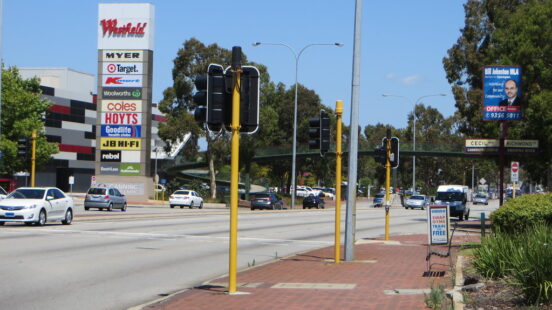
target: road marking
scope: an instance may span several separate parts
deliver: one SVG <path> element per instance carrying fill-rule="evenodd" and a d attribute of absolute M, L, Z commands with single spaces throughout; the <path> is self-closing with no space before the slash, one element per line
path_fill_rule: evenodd
<path fill-rule="evenodd" d="M 384 294 L 389 295 L 404 295 L 423 294 L 429 294 L 431 291 L 431 289 L 394 289 L 392 290 L 384 290 Z"/>
<path fill-rule="evenodd" d="M 50 229 L 46 228 L 38 229 L 30 229 L 22 228 L 15 230 L 5 230 L 1 232 L 15 233 L 20 232 L 30 232 L 48 234 L 70 234 L 93 235 L 118 237 L 156 239 L 181 239 L 179 238 L 194 240 L 217 240 L 226 241 L 230 238 L 227 236 L 206 236 L 182 234 L 172 234 L 150 233 L 120 232 L 78 230 L 64 229 Z M 238 237 L 239 241 L 248 241 L 272 244 L 279 243 L 284 245 L 289 243 L 317 244 L 322 245 L 330 245 L 334 243 L 330 241 L 302 240 L 284 239 L 256 238 L 242 237 Z"/>

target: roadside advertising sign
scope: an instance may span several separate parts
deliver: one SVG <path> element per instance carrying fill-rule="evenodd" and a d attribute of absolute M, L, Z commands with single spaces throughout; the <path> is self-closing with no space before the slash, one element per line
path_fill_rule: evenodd
<path fill-rule="evenodd" d="M 142 100 L 116 100 L 110 99 L 112 100 L 101 100 L 101 104 L 102 110 L 100 111 L 107 112 L 142 112 Z"/>
<path fill-rule="evenodd" d="M 132 125 L 101 125 L 101 137 L 124 138 L 137 138 L 141 137 L 141 125 L 134 126 Z"/>
<path fill-rule="evenodd" d="M 111 61 L 112 62 L 144 62 L 144 50 L 101 50 L 101 60 L 105 62 Z"/>
<path fill-rule="evenodd" d="M 102 87 L 101 91 L 103 99 L 142 99 L 143 93 L 142 88 L 138 87 Z"/>
<path fill-rule="evenodd" d="M 502 120 L 521 120 L 522 114 L 521 74 L 521 66 L 483 66 L 483 85 L 484 92 L 483 111 L 483 120 L 487 121 Z"/>
<path fill-rule="evenodd" d="M 141 113 L 114 113 L 102 112 L 101 124 L 123 125 L 141 125 L 142 121 Z"/>
<path fill-rule="evenodd" d="M 102 75 L 102 86 L 105 87 L 143 87 L 143 77 L 140 75 Z"/>
<path fill-rule="evenodd" d="M 449 207 L 446 205 L 430 205 L 428 209 L 428 243 L 431 245 L 448 244 L 449 238 L 449 228 L 450 224 L 449 211 Z"/>
<path fill-rule="evenodd" d="M 130 75 L 139 75 L 143 74 L 143 63 L 123 62 L 118 63 L 114 62 L 106 62 L 102 64 L 103 69 L 101 74 L 109 75 L 113 74 Z"/>
<path fill-rule="evenodd" d="M 141 144 L 141 138 L 103 138 L 102 136 L 101 140 L 100 149 L 103 150 L 140 150 Z"/>

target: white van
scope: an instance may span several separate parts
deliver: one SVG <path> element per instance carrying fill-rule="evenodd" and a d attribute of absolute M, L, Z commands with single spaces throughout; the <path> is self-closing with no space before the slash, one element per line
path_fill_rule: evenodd
<path fill-rule="evenodd" d="M 468 199 L 469 189 L 467 186 L 457 185 L 440 185 L 437 190 L 437 195 L 435 199 L 435 204 L 441 204 L 448 205 L 449 207 L 450 216 L 458 216 L 459 220 L 468 219 L 470 211 L 469 205 L 467 203 Z"/>

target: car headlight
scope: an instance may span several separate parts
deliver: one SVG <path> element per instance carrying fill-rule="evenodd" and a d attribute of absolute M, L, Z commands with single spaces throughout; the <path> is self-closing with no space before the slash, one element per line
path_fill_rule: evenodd
<path fill-rule="evenodd" d="M 34 204 L 30 205 L 24 206 L 24 209 L 35 209 L 36 208 L 36 204 Z"/>

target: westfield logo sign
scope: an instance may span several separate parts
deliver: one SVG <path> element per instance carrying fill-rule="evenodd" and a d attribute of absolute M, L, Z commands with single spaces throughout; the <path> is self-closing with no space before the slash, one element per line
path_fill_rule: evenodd
<path fill-rule="evenodd" d="M 110 35 L 124 35 L 128 34 L 135 35 L 141 35 L 145 34 L 145 29 L 148 23 L 138 23 L 135 25 L 129 22 L 125 25 L 118 25 L 118 19 L 103 19 L 100 21 L 103 31 L 103 35 L 109 34 Z"/>

